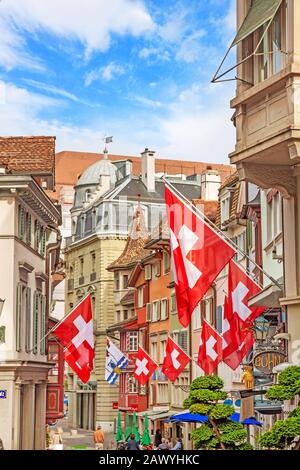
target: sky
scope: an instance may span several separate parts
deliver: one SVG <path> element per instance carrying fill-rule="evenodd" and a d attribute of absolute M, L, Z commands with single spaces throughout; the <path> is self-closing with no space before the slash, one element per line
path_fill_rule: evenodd
<path fill-rule="evenodd" d="M 211 84 L 211 79 L 235 34 L 235 21 L 234 0 L 0 0 L 0 135 L 56 135 L 56 150 L 71 150 L 101 152 L 104 147 L 104 135 L 114 136 L 109 152 L 124 155 L 137 155 L 147 147 L 163 157 L 184 160 L 228 163 L 228 153 L 234 150 L 235 132 L 230 119 L 233 113 L 228 103 L 234 95 L 234 82 Z"/>

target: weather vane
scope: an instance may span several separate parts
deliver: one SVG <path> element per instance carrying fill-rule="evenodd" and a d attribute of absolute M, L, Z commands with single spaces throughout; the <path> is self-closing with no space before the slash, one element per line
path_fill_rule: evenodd
<path fill-rule="evenodd" d="M 113 142 L 113 136 L 105 136 L 103 139 L 103 140 L 105 143 L 104 153 L 104 157 L 107 157 L 108 153 L 107 145 Z"/>

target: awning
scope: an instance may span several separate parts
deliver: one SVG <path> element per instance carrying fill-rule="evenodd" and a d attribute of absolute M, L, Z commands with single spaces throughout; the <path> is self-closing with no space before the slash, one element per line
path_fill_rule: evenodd
<path fill-rule="evenodd" d="M 283 0 L 253 0 L 247 15 L 225 55 L 212 80 L 212 82 L 216 82 L 243 63 L 245 62 L 257 53 L 264 37 L 266 34 Z M 264 24 L 267 25 L 254 51 L 224 72 L 221 71 L 223 65 L 231 49 L 245 39 Z M 237 77 L 230 79 L 226 79 L 225 81 L 237 79 L 243 80 L 243 78 Z"/>
<path fill-rule="evenodd" d="M 184 414 L 181 414 L 170 416 L 169 422 L 183 422 L 202 423 L 202 424 L 207 422 L 208 421 L 208 417 L 204 415 L 187 413 L 182 413 Z M 251 425 L 262 426 L 262 423 L 258 421 L 253 417 L 250 417 L 246 419 L 240 424 L 247 425 Z M 236 422 L 240 422 L 240 413 L 235 413 L 229 418 L 233 421 Z"/>
<path fill-rule="evenodd" d="M 149 419 L 154 420 L 169 418 L 172 414 L 174 412 L 170 411 L 167 411 L 169 412 L 165 412 L 149 416 Z"/>
<path fill-rule="evenodd" d="M 273 284 L 268 286 L 261 291 L 257 294 L 253 296 L 248 300 L 248 304 L 250 307 L 254 307 L 258 306 L 272 308 L 280 308 L 280 304 L 279 299 L 283 297 L 283 290 Z"/>
<path fill-rule="evenodd" d="M 232 44 L 232 47 L 236 45 L 266 23 L 272 20 L 276 14 L 282 1 L 283 0 L 253 0 L 252 5 L 243 23 L 238 31 L 236 36 Z"/>

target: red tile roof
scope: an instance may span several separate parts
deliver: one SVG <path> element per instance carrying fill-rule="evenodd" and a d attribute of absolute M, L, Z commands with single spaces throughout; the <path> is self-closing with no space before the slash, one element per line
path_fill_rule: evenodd
<path fill-rule="evenodd" d="M 37 136 L 39 137 L 0 137 L 0 164 L 5 165 L 10 172 L 14 173 L 37 175 L 54 175 L 55 169 L 55 137 Z"/>

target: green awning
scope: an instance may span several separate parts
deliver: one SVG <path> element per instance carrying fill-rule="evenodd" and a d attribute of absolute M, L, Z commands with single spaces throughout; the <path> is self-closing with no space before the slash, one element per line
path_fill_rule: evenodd
<path fill-rule="evenodd" d="M 260 27 L 266 23 L 272 20 L 276 14 L 282 1 L 283 0 L 253 0 L 252 5 L 246 17 L 235 38 L 233 42 L 232 47 L 236 45 L 255 31 Z"/>

